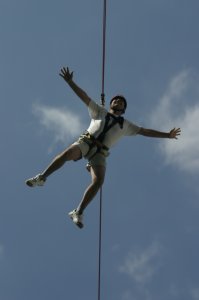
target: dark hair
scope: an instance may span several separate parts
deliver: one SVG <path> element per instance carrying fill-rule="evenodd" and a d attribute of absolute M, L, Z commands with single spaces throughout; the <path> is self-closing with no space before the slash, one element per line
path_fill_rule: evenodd
<path fill-rule="evenodd" d="M 117 95 L 115 96 L 111 99 L 110 104 L 111 106 L 111 104 L 113 101 L 113 100 L 117 99 L 121 99 L 124 103 L 124 113 L 127 107 L 127 102 L 124 96 L 122 95 Z"/>

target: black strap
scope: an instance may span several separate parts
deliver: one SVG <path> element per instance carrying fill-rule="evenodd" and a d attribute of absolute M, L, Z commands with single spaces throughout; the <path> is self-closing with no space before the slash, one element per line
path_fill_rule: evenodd
<path fill-rule="evenodd" d="M 99 143 L 103 143 L 104 137 L 105 139 L 105 135 L 115 124 L 119 124 L 119 125 L 122 130 L 123 126 L 124 118 L 119 116 L 120 117 L 117 117 L 111 114 L 112 113 L 107 113 L 106 117 L 105 118 L 105 124 L 103 130 L 100 134 L 95 140 L 101 142 Z M 107 150 L 105 145 L 102 146 L 104 147 L 98 147 L 94 141 L 90 146 L 89 144 L 90 149 L 89 151 L 95 146 L 97 146 L 97 150 L 96 151 L 89 159 L 90 160 L 103 148 Z M 110 124 L 108 124 L 111 118 L 111 116 L 113 120 L 112 121 Z"/>
<path fill-rule="evenodd" d="M 119 116 L 120 117 L 117 117 L 110 113 L 107 113 L 106 117 L 105 118 L 105 124 L 103 130 L 100 134 L 97 139 L 98 140 L 101 142 L 104 140 L 105 136 L 105 135 L 112 127 L 118 123 L 121 129 L 123 128 L 123 126 L 124 118 Z M 112 117 L 112 121 L 109 125 L 109 122 Z"/>
<path fill-rule="evenodd" d="M 121 129 L 123 128 L 124 118 L 120 116 L 116 117 L 116 116 L 110 113 L 108 113 L 116 122 L 117 123 L 118 123 Z"/>

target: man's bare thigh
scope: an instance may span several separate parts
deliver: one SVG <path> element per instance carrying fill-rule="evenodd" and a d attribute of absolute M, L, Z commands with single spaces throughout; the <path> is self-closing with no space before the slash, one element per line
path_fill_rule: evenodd
<path fill-rule="evenodd" d="M 70 146 L 59 155 L 61 156 L 67 161 L 73 160 L 77 160 L 82 158 L 82 154 L 80 148 L 76 145 L 73 144 Z"/>

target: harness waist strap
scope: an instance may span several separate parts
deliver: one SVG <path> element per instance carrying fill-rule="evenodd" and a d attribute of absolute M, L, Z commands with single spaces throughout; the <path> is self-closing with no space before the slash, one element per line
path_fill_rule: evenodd
<path fill-rule="evenodd" d="M 105 145 L 102 143 L 88 132 L 86 131 L 84 135 L 96 146 L 97 146 L 98 149 L 103 149 L 107 151 L 110 149 Z"/>

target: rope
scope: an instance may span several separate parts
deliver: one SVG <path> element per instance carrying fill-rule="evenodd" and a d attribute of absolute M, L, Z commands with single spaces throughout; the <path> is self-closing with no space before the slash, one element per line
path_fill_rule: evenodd
<path fill-rule="evenodd" d="M 105 52 L 106 48 L 106 0 L 104 0 L 103 9 L 103 40 L 102 57 L 102 86 L 101 101 L 101 105 L 104 106 L 105 104 L 105 97 L 104 90 L 105 74 L 105 60 L 106 50 Z"/>
<path fill-rule="evenodd" d="M 99 250 L 98 267 L 98 300 L 100 300 L 101 292 L 101 252 L 102 248 L 101 246 L 102 242 L 101 244 L 102 238 L 102 187 L 100 190 L 100 208 L 99 225 Z"/>
<path fill-rule="evenodd" d="M 102 59 L 102 84 L 101 101 L 101 105 L 104 106 L 105 104 L 104 81 L 105 83 L 105 67 L 106 41 L 106 0 L 104 0 L 103 3 L 103 40 Z M 102 242 L 102 186 L 100 189 L 100 205 L 99 224 L 99 248 L 98 267 L 98 300 L 100 300 L 101 296 L 101 262 Z"/>

